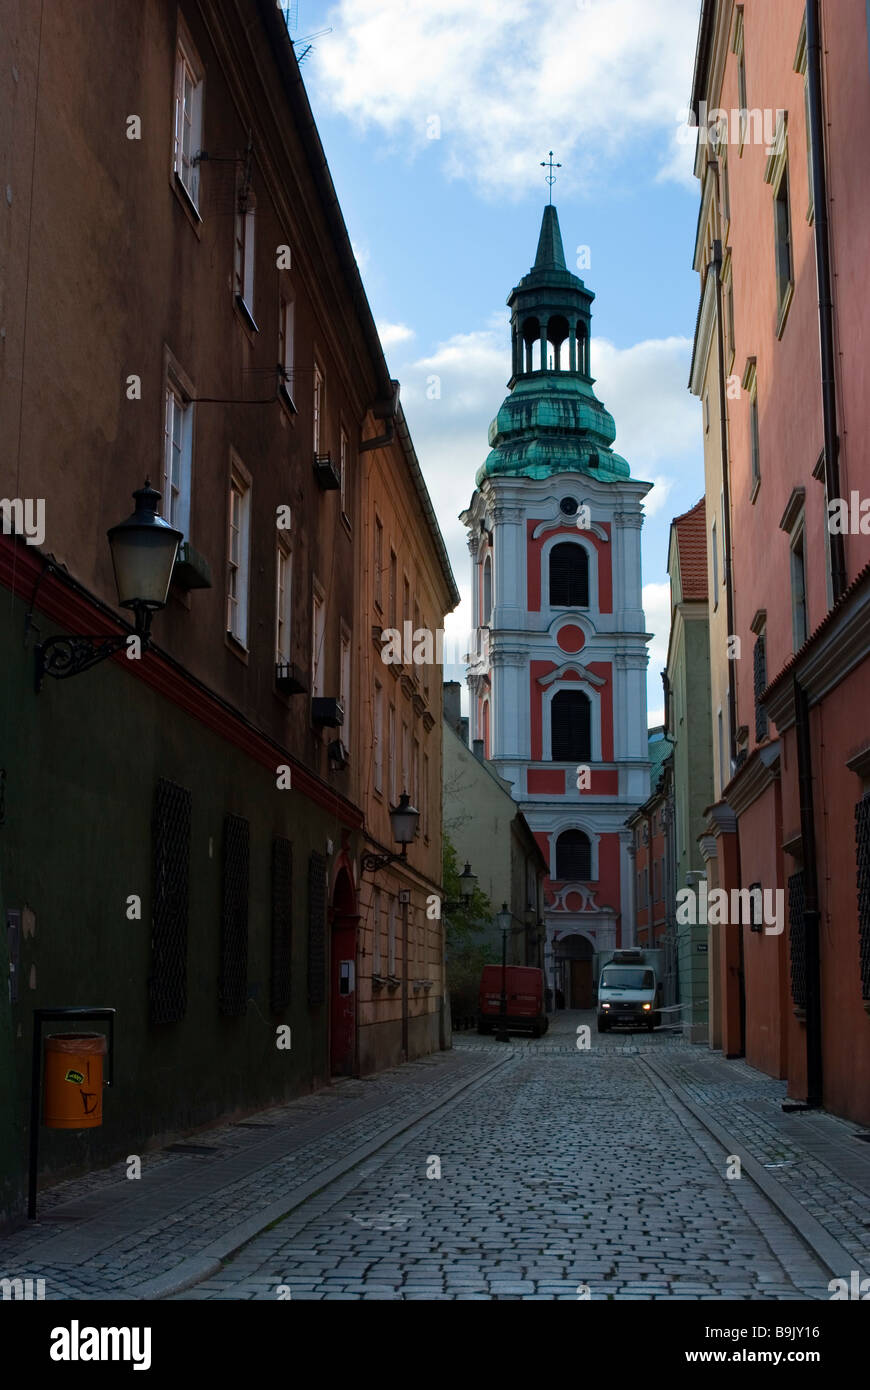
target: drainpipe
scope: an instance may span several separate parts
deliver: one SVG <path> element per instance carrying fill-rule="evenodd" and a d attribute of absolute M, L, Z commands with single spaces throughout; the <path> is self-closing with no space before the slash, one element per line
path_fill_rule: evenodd
<path fill-rule="evenodd" d="M 839 450 L 836 391 L 832 287 L 827 182 L 825 158 L 822 80 L 822 54 L 820 28 L 820 0 L 807 0 L 806 18 L 807 72 L 810 141 L 813 176 L 813 198 L 818 300 L 826 495 L 829 502 L 840 497 Z M 830 535 L 831 574 L 833 603 L 837 602 L 847 586 L 844 538 L 841 532 Z"/>
<path fill-rule="evenodd" d="M 730 481 L 728 450 L 727 399 L 724 356 L 723 291 L 721 273 L 723 256 L 721 239 L 713 242 L 713 260 L 711 265 L 716 277 L 718 375 L 720 420 L 720 444 L 724 505 L 723 521 L 725 548 L 726 615 L 729 636 L 734 635 L 734 602 L 732 576 L 732 555 Z M 737 761 L 737 741 L 736 674 L 734 661 L 728 660 L 729 719 L 729 756 L 732 773 Z M 716 173 L 718 188 L 719 172 L 718 163 Z"/>
<path fill-rule="evenodd" d="M 818 889 L 809 715 L 809 707 L 806 693 L 795 675 L 793 683 L 795 707 L 795 724 L 797 751 L 804 886 L 804 910 L 803 917 L 806 983 L 806 1034 L 807 1108 L 818 1108 L 822 1105 L 823 1085 L 823 1071 L 821 1019 L 820 959 Z"/>

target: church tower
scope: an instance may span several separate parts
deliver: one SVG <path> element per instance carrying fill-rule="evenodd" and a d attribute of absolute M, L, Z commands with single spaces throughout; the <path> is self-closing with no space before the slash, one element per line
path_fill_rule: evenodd
<path fill-rule="evenodd" d="M 509 393 L 489 429 L 490 453 L 477 473 L 475 494 L 461 519 L 467 527 L 472 564 L 474 647 L 468 658 L 471 734 L 511 787 L 550 867 L 545 897 L 547 984 L 562 993 L 567 1007 L 592 1007 L 592 958 L 596 952 L 634 944 L 635 910 L 633 837 L 624 822 L 649 795 L 646 688 L 647 640 L 642 603 L 641 556 L 642 501 L 652 484 L 632 479 L 628 463 L 613 451 L 615 421 L 595 396 L 590 368 L 591 290 L 567 269 L 556 207 L 545 207 L 534 266 L 510 293 L 512 364 Z M 518 922 L 509 958 L 532 960 Z"/>

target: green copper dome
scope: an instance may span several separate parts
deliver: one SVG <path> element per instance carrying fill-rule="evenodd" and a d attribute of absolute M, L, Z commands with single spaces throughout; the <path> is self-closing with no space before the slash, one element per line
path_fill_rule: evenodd
<path fill-rule="evenodd" d="M 611 449 L 616 433 L 613 418 L 595 396 L 589 368 L 590 312 L 593 296 L 581 279 L 567 270 L 556 208 L 551 205 L 545 207 L 535 263 L 507 298 L 512 311 L 513 372 L 508 395 L 489 429 L 490 454 L 476 476 L 478 487 L 487 476 L 523 476 L 538 479 L 564 472 L 580 472 L 609 481 L 630 477 L 629 464 Z"/>

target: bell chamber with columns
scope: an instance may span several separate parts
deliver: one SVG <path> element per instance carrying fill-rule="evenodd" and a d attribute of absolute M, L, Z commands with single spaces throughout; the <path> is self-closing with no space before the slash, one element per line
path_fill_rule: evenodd
<path fill-rule="evenodd" d="M 471 503 L 461 517 L 467 528 L 472 571 L 472 622 L 475 634 L 468 662 L 470 738 L 483 740 L 485 755 L 508 782 L 550 867 L 545 894 L 549 983 L 569 1007 L 588 1007 L 588 980 L 575 967 L 565 970 L 565 942 L 582 937 L 595 955 L 635 941 L 634 871 L 624 822 L 649 796 L 646 694 L 647 642 L 642 604 L 641 543 L 642 501 L 652 485 L 632 478 L 629 464 L 613 450 L 616 424 L 594 393 L 590 357 L 592 292 L 566 266 L 556 207 L 545 207 L 534 265 L 507 297 L 511 315 L 512 359 L 508 393 L 489 429 L 490 452 L 479 470 Z"/>

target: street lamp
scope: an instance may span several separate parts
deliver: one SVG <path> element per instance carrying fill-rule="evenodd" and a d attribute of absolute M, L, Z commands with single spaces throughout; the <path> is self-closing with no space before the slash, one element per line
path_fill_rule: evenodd
<path fill-rule="evenodd" d="M 360 862 L 362 870 L 376 872 L 393 863 L 407 860 L 407 845 L 413 841 L 416 836 L 421 813 L 411 805 L 408 794 L 403 792 L 397 805 L 389 811 L 393 838 L 401 847 L 401 853 L 378 854 L 370 852 L 362 854 Z"/>
<path fill-rule="evenodd" d="M 475 888 L 477 884 L 477 877 L 471 870 L 470 862 L 466 861 L 463 872 L 459 876 L 459 882 L 461 898 L 466 903 L 470 901 L 474 894 Z"/>
<path fill-rule="evenodd" d="M 107 534 L 113 563 L 119 606 L 133 610 L 135 617 L 135 634 L 143 647 L 149 644 L 152 615 L 165 606 L 179 544 L 183 539 L 183 533 L 173 528 L 156 511 L 162 495 L 146 479 L 144 487 L 134 492 L 135 510 L 126 520 L 111 528 Z M 124 648 L 130 639 L 129 632 L 104 636 L 55 635 L 36 646 L 36 691 L 40 690 L 45 675 L 61 680 L 79 674 Z"/>

